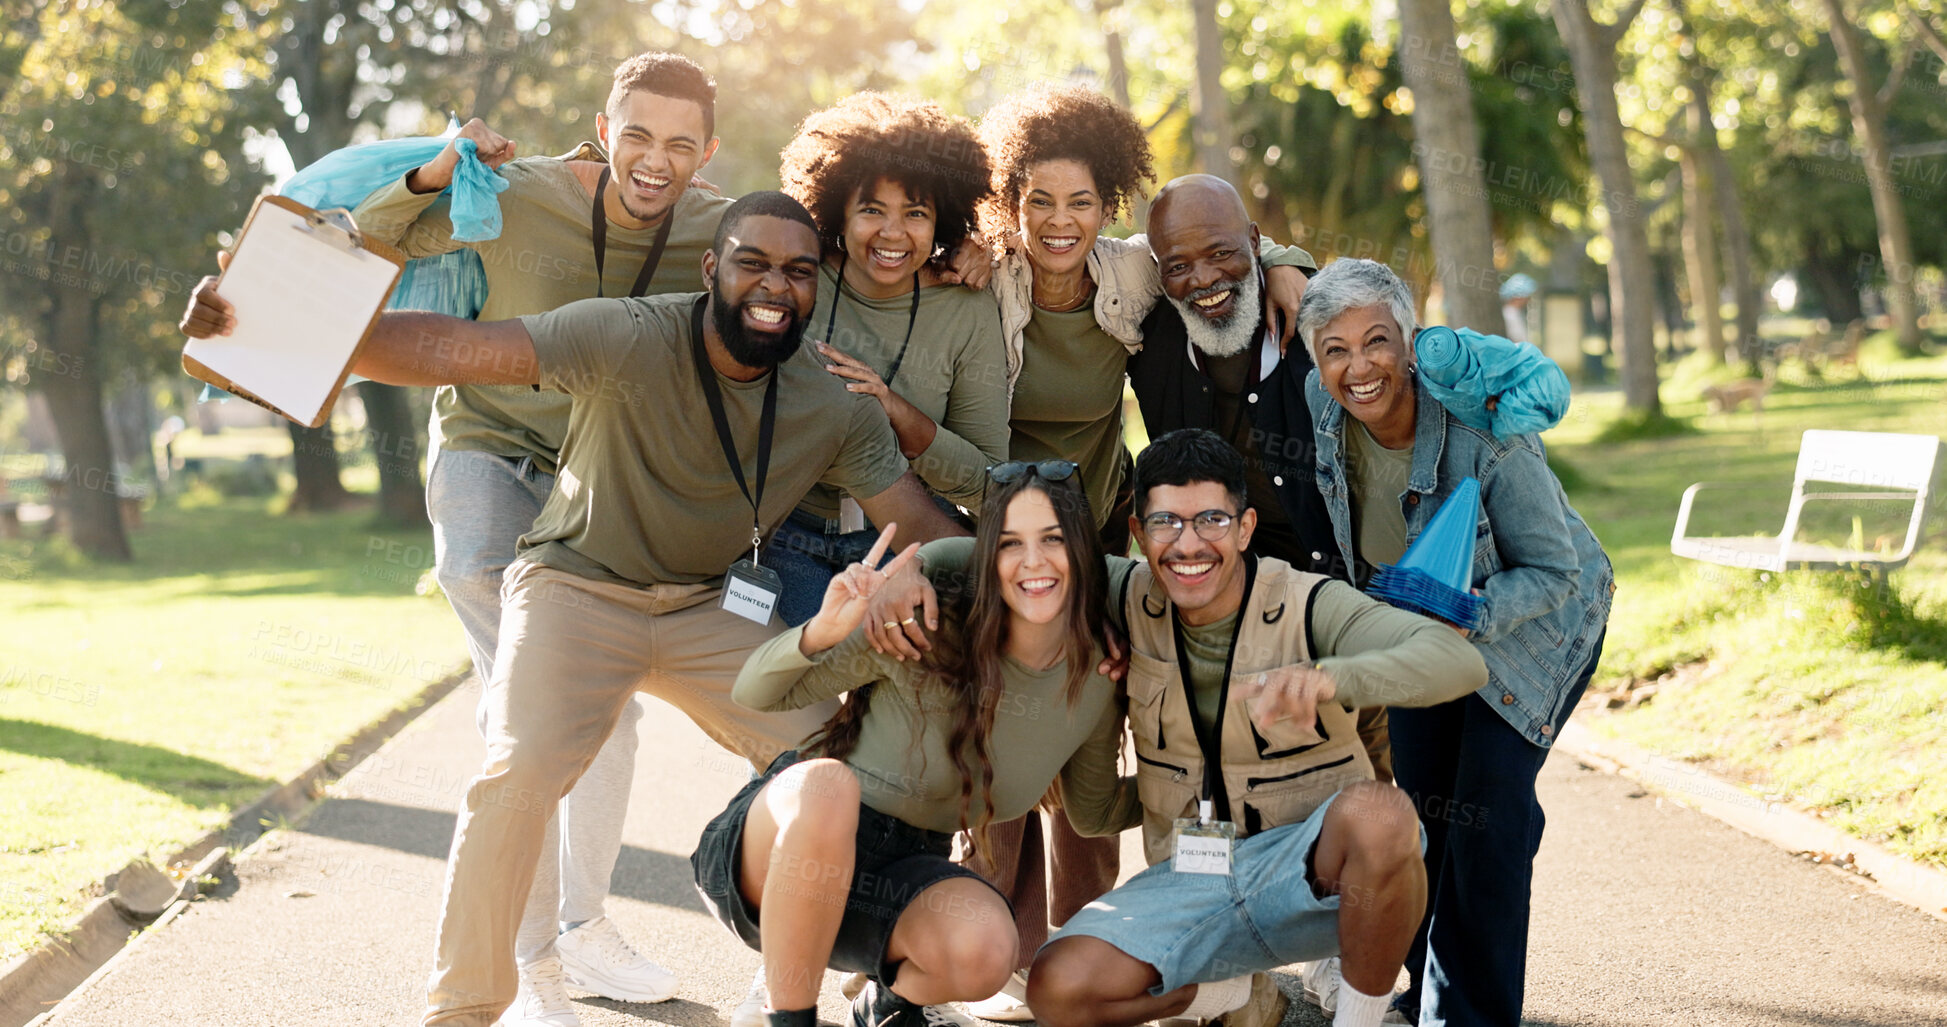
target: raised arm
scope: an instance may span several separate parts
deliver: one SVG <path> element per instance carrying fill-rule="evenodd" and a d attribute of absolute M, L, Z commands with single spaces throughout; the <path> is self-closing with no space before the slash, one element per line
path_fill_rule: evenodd
<path fill-rule="evenodd" d="M 414 386 L 538 384 L 540 371 L 533 341 L 522 321 L 477 322 L 433 313 L 400 311 L 381 314 L 351 371 L 385 384 Z M 218 277 L 204 277 L 192 295 L 179 327 L 191 339 L 230 335 L 237 324 L 235 308 L 217 292 Z M 219 268 L 227 268 L 230 254 L 218 253 Z"/>
<path fill-rule="evenodd" d="M 353 210 L 353 219 L 366 235 L 396 247 L 409 258 L 420 258 L 461 249 L 465 244 L 454 239 L 448 204 L 441 201 L 441 192 L 451 184 L 459 160 L 458 139 L 473 140 L 479 160 L 494 169 L 513 158 L 517 144 L 490 129 L 478 118 L 471 120 L 434 159 L 372 192 Z"/>

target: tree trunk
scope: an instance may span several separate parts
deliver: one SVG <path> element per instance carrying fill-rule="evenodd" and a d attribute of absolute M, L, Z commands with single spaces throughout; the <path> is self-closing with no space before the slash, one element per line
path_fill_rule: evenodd
<path fill-rule="evenodd" d="M 1716 213 L 1723 230 L 1722 270 L 1727 271 L 1736 307 L 1736 331 L 1730 346 L 1730 356 L 1753 365 L 1760 350 L 1759 326 L 1763 303 L 1752 268 L 1750 237 L 1732 173 L 1717 138 L 1711 112 L 1715 71 L 1702 60 L 1684 0 L 1676 0 L 1672 7 L 1683 20 L 1691 41 L 1687 58 L 1689 85 L 1694 95 L 1692 113 L 1700 115 L 1701 125 L 1693 120 L 1690 142 L 1700 160 L 1700 171 L 1712 183 Z"/>
<path fill-rule="evenodd" d="M 1192 126 L 1201 171 L 1237 184 L 1229 153 L 1233 140 L 1227 102 L 1220 82 L 1224 58 L 1221 28 L 1216 11 L 1218 0 L 1193 0 L 1196 56 L 1196 75 L 1192 96 Z"/>
<path fill-rule="evenodd" d="M 58 505 L 72 544 L 93 559 L 127 563 L 132 557 L 120 511 L 121 478 L 114 461 L 101 380 L 98 299 L 81 273 L 56 276 L 50 283 L 43 344 L 47 350 L 33 379 L 45 397 L 60 443 L 64 466 Z M 78 254 L 84 268 L 93 245 L 84 216 L 93 184 L 74 163 L 65 163 L 52 197 L 54 247 L 64 254 Z"/>
<path fill-rule="evenodd" d="M 1131 109 L 1132 105 L 1122 28 L 1126 18 L 1122 0 L 1097 0 L 1095 5 L 1101 30 L 1104 37 L 1107 65 L 1107 81 L 1108 93 L 1123 109 Z"/>
<path fill-rule="evenodd" d="M 383 522 L 394 527 L 423 527 L 428 525 L 420 467 L 420 460 L 423 449 L 407 392 L 404 388 L 369 381 L 358 384 L 365 411 L 369 445 L 379 472 L 378 518 Z"/>
<path fill-rule="evenodd" d="M 352 502 L 352 494 L 343 487 L 339 475 L 339 462 L 335 448 L 335 437 L 329 423 L 315 429 L 305 427 L 294 422 L 287 422 L 293 445 L 293 468 L 296 485 L 287 509 L 292 514 L 333 511 L 344 508 Z"/>
<path fill-rule="evenodd" d="M 1505 330 L 1494 265 L 1492 224 L 1480 158 L 1479 141 L 1466 62 L 1458 50 L 1449 0 L 1400 0 L 1402 72 L 1413 97 L 1414 151 L 1420 171 L 1435 269 L 1442 287 L 1444 306 L 1448 323 L 1500 336 Z"/>
<path fill-rule="evenodd" d="M 1839 0 L 1822 0 L 1830 21 L 1831 35 L 1845 74 L 1852 87 L 1848 102 L 1854 130 L 1862 147 L 1865 174 L 1875 210 L 1881 258 L 1886 280 L 1886 300 L 1901 351 L 1918 354 L 1922 344 L 1914 282 L 1914 267 L 1912 246 L 1902 198 L 1892 173 L 1890 145 L 1885 134 L 1885 98 L 1871 79 L 1857 30 Z"/>
<path fill-rule="evenodd" d="M 1721 364 L 1724 360 L 1723 330 L 1720 306 L 1721 285 L 1714 228 L 1716 199 L 1716 190 L 1695 143 L 1697 102 L 1690 106 L 1691 140 L 1679 151 L 1684 206 L 1681 239 L 1697 339 L 1701 349 L 1707 353 L 1712 364 Z"/>
<path fill-rule="evenodd" d="M 1733 344 L 1735 358 L 1746 362 L 1753 361 L 1760 350 L 1759 323 L 1763 308 L 1763 299 L 1753 270 L 1750 238 L 1740 198 L 1727 161 L 1713 134 L 1707 134 L 1703 146 L 1703 156 L 1712 168 L 1712 179 L 1718 195 L 1717 205 L 1724 231 L 1724 251 L 1736 307 L 1736 331 Z"/>
<path fill-rule="evenodd" d="M 1614 347 L 1620 361 L 1625 404 L 1629 409 L 1647 414 L 1661 413 L 1653 332 L 1654 284 L 1644 218 L 1629 164 L 1615 95 L 1614 46 L 1628 21 L 1606 26 L 1592 19 L 1586 0 L 1554 0 L 1551 6 L 1558 29 L 1569 50 L 1591 158 L 1602 191 L 1601 200 L 1608 213 L 1607 235 L 1613 251 L 1608 266 Z"/>
<path fill-rule="evenodd" d="M 1816 295 L 1827 319 L 1836 331 L 1863 317 L 1863 310 L 1855 276 L 1856 255 L 1849 251 L 1833 254 L 1812 250 L 1806 254 L 1803 285 Z"/>

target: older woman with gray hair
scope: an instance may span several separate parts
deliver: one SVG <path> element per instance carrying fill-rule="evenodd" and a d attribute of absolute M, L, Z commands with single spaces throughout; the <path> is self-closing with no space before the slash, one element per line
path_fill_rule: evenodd
<path fill-rule="evenodd" d="M 1394 564 L 1466 477 L 1480 481 L 1481 509 L 1475 532 L 1471 582 L 1481 601 L 1474 623 L 1453 625 L 1479 648 L 1490 672 L 1487 685 L 1461 699 L 1430 708 L 1390 710 L 1396 781 L 1413 797 L 1428 833 L 1429 906 L 1406 964 L 1412 984 L 1395 1000 L 1391 1023 L 1507 1025 L 1521 1021 L 1533 859 L 1545 824 L 1534 786 L 1547 753 L 1595 670 L 1603 644 L 1614 585 L 1610 563 L 1593 533 L 1570 506 L 1534 435 L 1501 438 L 1458 420 L 1429 393 L 1414 369 L 1415 304 L 1410 290 L 1385 264 L 1348 258 L 1329 265 L 1310 281 L 1298 315 L 1298 332 L 1317 365 L 1306 385 L 1315 420 L 1318 486 L 1332 519 L 1336 548 L 1363 588 L 1377 565 Z"/>

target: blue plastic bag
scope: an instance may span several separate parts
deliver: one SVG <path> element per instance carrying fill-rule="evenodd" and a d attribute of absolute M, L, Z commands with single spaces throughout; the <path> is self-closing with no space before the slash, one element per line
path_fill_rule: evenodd
<path fill-rule="evenodd" d="M 1418 370 L 1430 393 L 1464 423 L 1501 437 L 1542 432 L 1556 425 L 1565 415 L 1570 399 L 1570 385 L 1562 369 L 1532 345 L 1474 331 L 1435 326 L 1423 330 L 1414 341 Z M 1489 397 L 1498 401 L 1491 412 L 1485 406 Z"/>
<path fill-rule="evenodd" d="M 436 157 L 449 141 L 444 137 L 416 137 L 361 144 L 334 151 L 297 173 L 282 189 L 282 194 L 314 208 L 355 207 L 370 194 Z M 455 146 L 461 156 L 452 182 L 444 194 L 450 196 L 454 239 L 465 243 L 497 239 L 503 227 L 497 197 L 510 183 L 479 161 L 474 141 L 462 138 Z"/>
<path fill-rule="evenodd" d="M 299 172 L 285 186 L 282 194 L 316 208 L 355 207 L 373 192 L 436 157 L 448 143 L 446 137 L 419 137 L 379 141 L 337 150 Z M 487 288 L 483 264 L 471 249 L 408 261 L 387 309 L 424 310 L 472 319 L 484 306 Z M 452 183 L 444 193 L 451 197 L 449 214 L 455 241 L 472 242 L 496 239 L 503 228 L 498 196 L 510 183 L 479 160 L 473 140 L 461 139 L 455 144 L 460 157 Z"/>

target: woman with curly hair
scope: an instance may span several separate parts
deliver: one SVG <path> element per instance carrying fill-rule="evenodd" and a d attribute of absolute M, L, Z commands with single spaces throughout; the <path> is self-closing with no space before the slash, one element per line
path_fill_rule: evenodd
<path fill-rule="evenodd" d="M 1076 462 L 1106 552 L 1120 555 L 1128 552 L 1131 460 L 1123 441 L 1122 397 L 1127 356 L 1141 348 L 1143 321 L 1163 293 L 1146 238 L 1116 239 L 1098 233 L 1120 213 L 1141 201 L 1142 186 L 1156 177 L 1145 131 L 1130 112 L 1092 89 L 1049 84 L 1013 94 L 986 112 L 979 136 L 993 165 L 993 192 L 981 206 L 982 227 L 991 241 L 1011 240 L 989 285 L 1000 305 L 1010 403 L 1008 447 L 1013 460 L 1059 459 Z M 1120 868 L 1116 839 L 1080 837 L 1060 814 L 1052 813 L 1045 832 L 1037 815 L 994 827 L 991 846 L 973 864 L 1014 902 L 1021 964 L 1002 992 L 967 1008 L 987 1020 L 1022 1021 L 1033 1018 L 1025 1003 L 1025 968 L 1048 935 L 1050 917 L 1058 925 L 1114 885 Z M 1310 255 L 1267 242 L 1262 246 L 1270 304 L 1293 326 Z M 1044 846 L 1051 866 L 1047 879 L 1040 870 Z"/>
<path fill-rule="evenodd" d="M 948 284 L 947 259 L 976 226 L 976 205 L 989 191 L 989 163 L 971 125 L 931 102 L 866 91 L 808 116 L 782 154 L 782 189 L 805 204 L 818 226 L 826 257 L 807 339 L 851 392 L 873 395 L 882 405 L 915 472 L 928 487 L 949 503 L 977 510 L 986 484 L 985 467 L 1007 458 L 1006 384 L 998 312 L 990 295 Z M 863 555 L 875 537 L 852 502 L 823 486 L 809 494 L 772 539 L 770 563 L 785 581 L 780 613 L 787 625 L 801 624 L 816 612 L 826 581 Z"/>
<path fill-rule="evenodd" d="M 1078 462 L 1108 550 L 1120 554 L 1128 550 L 1128 455 L 1122 444 L 1121 396 L 1126 357 L 1142 348 L 1142 322 L 1163 293 L 1145 236 L 1117 239 L 1099 234 L 1118 214 L 1140 202 L 1142 186 L 1156 177 L 1145 131 L 1130 112 L 1093 90 L 1073 85 L 1044 85 L 1011 95 L 989 110 L 980 122 L 980 138 L 993 164 L 993 191 L 981 205 L 981 225 L 990 240 L 1011 240 L 989 287 L 1000 303 L 1010 399 L 1010 455 L 1024 459 L 1062 458 Z M 1262 246 L 1268 307 L 1293 326 L 1307 271 L 1316 267 L 1308 252 L 1267 242 Z"/>

